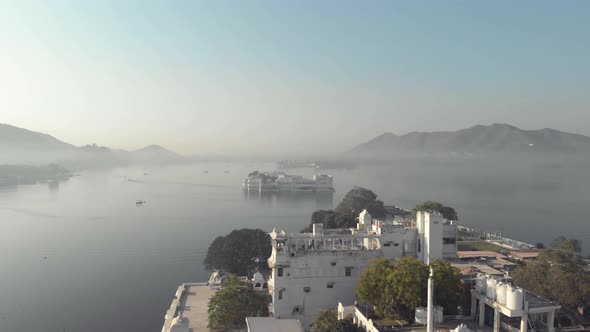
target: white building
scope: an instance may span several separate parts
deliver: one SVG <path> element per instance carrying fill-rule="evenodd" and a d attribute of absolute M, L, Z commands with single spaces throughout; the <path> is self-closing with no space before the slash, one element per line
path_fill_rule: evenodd
<path fill-rule="evenodd" d="M 272 242 L 272 254 L 268 261 L 271 269 L 269 280 L 269 291 L 272 297 L 271 312 L 275 318 L 290 318 L 299 319 L 303 326 L 307 326 L 314 321 L 320 310 L 332 309 L 335 303 L 351 303 L 355 302 L 354 289 L 361 274 L 368 266 L 371 259 L 380 257 L 395 258 L 406 256 L 417 257 L 427 263 L 437 258 L 455 258 L 457 250 L 456 239 L 457 233 L 456 226 L 444 220 L 439 214 L 427 213 L 417 213 L 417 227 L 402 227 L 372 219 L 371 215 L 365 210 L 359 216 L 359 221 L 356 229 L 324 230 L 322 224 L 313 224 L 313 233 L 295 234 L 287 234 L 283 231 L 274 230 L 271 234 Z"/>
<path fill-rule="evenodd" d="M 332 176 L 323 174 L 314 175 L 312 179 L 308 179 L 301 176 L 290 175 L 284 174 L 279 175 L 277 180 L 278 190 L 303 191 L 334 191 L 333 184 L 333 180 Z"/>
<path fill-rule="evenodd" d="M 280 172 L 274 172 L 272 173 L 255 173 L 248 176 L 242 183 L 243 189 L 255 191 L 270 191 L 274 190 L 291 191 L 305 191 L 332 192 L 334 191 L 333 182 L 333 176 L 322 174 L 317 174 L 311 179 L 296 175 L 290 175 Z"/>

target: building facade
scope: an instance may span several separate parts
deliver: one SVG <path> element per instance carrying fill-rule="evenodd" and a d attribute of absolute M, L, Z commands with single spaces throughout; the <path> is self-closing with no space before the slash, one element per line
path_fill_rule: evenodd
<path fill-rule="evenodd" d="M 356 229 L 323 229 L 323 224 L 313 224 L 313 233 L 291 234 L 275 230 L 270 234 L 272 239 L 272 253 L 268 261 L 271 272 L 268 283 L 270 293 L 272 297 L 271 312 L 275 318 L 299 319 L 304 327 L 313 322 L 320 311 L 333 308 L 334 303 L 355 303 L 354 289 L 361 274 L 368 267 L 370 259 L 384 257 L 392 259 L 407 256 L 416 257 L 427 263 L 438 258 L 455 258 L 457 251 L 456 239 L 457 233 L 455 225 L 446 221 L 438 214 L 418 212 L 415 227 L 403 227 L 373 219 L 366 210 L 360 213 Z"/>

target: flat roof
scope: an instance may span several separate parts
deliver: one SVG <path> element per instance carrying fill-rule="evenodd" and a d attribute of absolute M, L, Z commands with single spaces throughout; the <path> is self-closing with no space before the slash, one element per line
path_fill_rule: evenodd
<path fill-rule="evenodd" d="M 217 290 L 212 288 L 203 283 L 193 283 L 191 284 L 183 284 L 179 286 L 170 308 L 166 313 L 164 326 L 161 332 L 169 332 L 172 325 L 181 315 L 183 318 L 182 323 L 189 331 L 200 332 L 207 332 L 211 331 L 207 328 L 208 322 L 208 304 L 209 300 Z"/>
<path fill-rule="evenodd" d="M 457 251 L 457 254 L 459 258 L 471 258 L 490 257 L 494 257 L 500 259 L 506 258 L 506 256 L 502 254 L 492 251 Z"/>
<path fill-rule="evenodd" d="M 248 327 L 248 332 L 303 332 L 304 330 L 301 325 L 297 319 L 277 319 L 269 317 L 246 317 L 246 323 Z"/>
<path fill-rule="evenodd" d="M 536 258 L 545 250 L 539 249 L 535 249 L 537 250 L 526 250 L 510 251 L 510 255 L 515 258 L 524 259 L 529 259 Z"/>
<path fill-rule="evenodd" d="M 451 266 L 455 267 L 459 269 L 462 275 L 470 275 L 474 273 L 479 272 L 490 275 L 503 276 L 504 273 L 494 268 L 484 264 L 472 263 L 451 263 Z"/>
<path fill-rule="evenodd" d="M 559 306 L 559 305 L 549 300 L 532 293 L 524 289 L 525 293 L 525 299 L 529 304 L 529 308 L 539 308 L 555 306 Z"/>

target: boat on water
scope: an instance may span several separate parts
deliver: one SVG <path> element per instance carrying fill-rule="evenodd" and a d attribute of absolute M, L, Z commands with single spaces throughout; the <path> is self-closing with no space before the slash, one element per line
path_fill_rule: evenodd
<path fill-rule="evenodd" d="M 269 190 L 284 191 L 300 191 L 323 192 L 334 192 L 333 179 L 332 175 L 321 174 L 317 174 L 311 179 L 296 175 L 291 175 L 281 172 L 264 173 L 252 172 L 248 176 L 242 183 L 243 190 L 254 190 L 265 191 Z"/>
<path fill-rule="evenodd" d="M 147 202 L 142 200 L 137 200 L 136 203 L 136 205 L 142 205 Z"/>

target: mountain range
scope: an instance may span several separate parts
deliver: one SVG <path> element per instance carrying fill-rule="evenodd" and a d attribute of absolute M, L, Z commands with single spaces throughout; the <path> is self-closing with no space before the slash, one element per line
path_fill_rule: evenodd
<path fill-rule="evenodd" d="M 33 165 L 51 163 L 57 163 L 71 169 L 102 168 L 122 166 L 137 164 L 147 165 L 153 164 L 179 163 L 188 161 L 190 159 L 157 145 L 150 145 L 138 150 L 129 151 L 99 146 L 95 144 L 78 147 L 67 143 L 47 134 L 36 132 L 6 124 L 0 124 L 0 164 L 29 164 Z"/>
<path fill-rule="evenodd" d="M 461 153 L 468 154 L 523 153 L 521 152 L 547 154 L 552 153 L 585 154 L 590 153 L 590 137 L 547 128 L 538 130 L 524 130 L 508 124 L 497 123 L 490 125 L 479 125 L 455 131 L 425 132 L 413 132 L 403 135 L 385 133 L 355 147 L 351 151 L 358 156 L 369 157 L 385 157 L 400 154 L 448 154 Z M 76 146 L 62 141 L 50 135 L 12 126 L 7 124 L 0 124 L 0 165 L 5 164 L 37 165 L 51 163 L 57 163 L 70 169 L 103 168 L 140 164 L 144 165 L 188 162 L 190 159 L 157 145 L 150 145 L 138 150 L 128 151 L 94 145 Z"/>
<path fill-rule="evenodd" d="M 413 132 L 403 135 L 398 135 L 391 133 L 385 133 L 355 147 L 352 151 L 362 155 L 383 155 L 401 153 L 511 153 L 529 152 L 554 153 L 590 153 L 590 137 L 577 134 L 569 133 L 547 128 L 538 130 L 524 130 L 508 124 L 497 123 L 490 125 L 478 125 L 468 128 L 455 131 L 425 132 Z"/>

